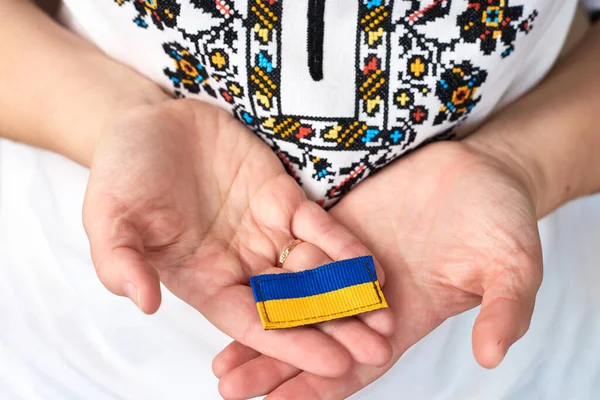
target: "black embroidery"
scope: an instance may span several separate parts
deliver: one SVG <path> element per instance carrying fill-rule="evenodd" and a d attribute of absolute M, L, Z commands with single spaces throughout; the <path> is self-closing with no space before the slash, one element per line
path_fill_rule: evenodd
<path fill-rule="evenodd" d="M 307 47 L 311 77 L 316 80 L 323 79 L 323 42 L 325 29 L 336 29 L 324 26 L 325 0 L 247 0 L 247 10 L 236 10 L 234 0 L 187 0 L 211 18 L 210 27 L 188 30 L 178 27 L 187 45 L 171 42 L 162 46 L 175 65 L 163 71 L 172 82 L 177 96 L 205 93 L 217 98 L 231 109 L 233 115 L 251 129 L 275 151 L 290 174 L 300 183 L 308 187 L 321 205 L 330 206 L 359 182 L 399 157 L 425 144 L 449 138 L 453 128 L 465 120 L 481 100 L 478 90 L 487 80 L 488 72 L 470 60 L 464 60 L 458 46 L 475 46 L 486 56 L 501 58 L 511 55 L 520 32 L 527 34 L 532 28 L 538 12 L 534 11 L 526 18 L 522 18 L 524 6 L 512 6 L 516 0 L 353 0 L 358 2 L 355 60 L 356 82 L 354 115 L 349 118 L 286 115 L 281 110 L 282 1 L 309 1 L 309 27 Z M 452 7 L 461 7 L 451 40 L 436 36 L 435 25 L 441 21 L 450 30 L 446 21 Z M 120 4 L 133 1 L 142 21 L 152 14 L 140 6 L 153 0 L 114 0 Z M 155 0 L 162 11 L 167 3 L 176 5 L 175 22 L 180 10 L 175 0 Z M 151 17 L 160 30 L 169 25 Z M 405 11 L 394 14 L 395 4 Z"/>
<path fill-rule="evenodd" d="M 452 0 L 435 0 L 423 8 L 421 8 L 421 1 L 413 1 L 413 11 L 409 17 L 409 21 L 416 25 L 421 25 L 431 21 L 446 17 L 449 13 L 452 4 Z"/>
<path fill-rule="evenodd" d="M 325 0 L 308 0 L 308 30 L 307 34 L 308 42 L 307 46 L 308 56 L 308 65 L 310 74 L 314 81 L 319 81 L 323 79 L 323 64 L 324 28 L 325 6 Z"/>
<path fill-rule="evenodd" d="M 218 18 L 223 16 L 222 11 L 217 6 L 217 1 L 213 0 L 190 0 L 191 4 L 197 8 L 213 16 Z"/>
<path fill-rule="evenodd" d="M 146 29 L 148 26 L 147 18 L 149 17 L 156 27 L 163 31 L 165 27 L 172 28 L 176 27 L 178 18 L 180 13 L 180 6 L 176 0 L 114 0 L 117 4 L 121 5 L 127 2 L 133 2 L 138 14 L 134 19 L 134 22 L 139 26 Z"/>
<path fill-rule="evenodd" d="M 312 157 L 311 161 L 313 164 L 314 170 L 313 174 L 313 178 L 318 181 L 325 179 L 331 175 L 331 171 L 332 164 L 326 159 L 314 156 L 316 157 Z"/>
<path fill-rule="evenodd" d="M 443 72 L 436 88 L 436 94 L 443 104 L 439 112 L 434 121 L 434 125 L 438 125 L 448 120 L 455 121 L 468 115 L 480 100 L 480 97 L 476 96 L 477 89 L 484 83 L 487 77 L 487 72 L 478 68 L 473 67 L 470 62 L 466 61 Z"/>
<path fill-rule="evenodd" d="M 339 171 L 345 178 L 338 184 L 331 189 L 327 192 L 327 197 L 333 199 L 338 199 L 342 197 L 346 194 L 355 186 L 361 181 L 368 176 L 367 169 L 365 162 L 367 160 L 362 160 L 355 163 L 349 168 L 343 168 Z"/>
<path fill-rule="evenodd" d="M 529 32 L 529 26 L 538 14 L 534 11 L 520 26 L 519 21 L 523 13 L 523 6 L 509 6 L 509 0 L 469 0 L 468 9 L 458 17 L 458 23 L 461 30 L 461 37 L 466 41 L 470 43 L 480 42 L 480 47 L 484 54 L 488 55 L 496 50 L 497 42 L 500 39 L 506 47 L 502 55 L 504 57 L 508 56 L 514 49 L 514 42 L 517 36 L 517 28 L 525 32 Z"/>
<path fill-rule="evenodd" d="M 214 92 L 208 83 L 208 73 L 205 68 L 195 56 L 191 54 L 189 50 L 177 43 L 173 42 L 162 45 L 164 50 L 175 62 L 175 72 L 167 68 L 163 71 L 171 80 L 176 88 L 183 87 L 191 93 L 198 94 L 202 87 L 209 94 L 214 97 L 216 96 Z"/>

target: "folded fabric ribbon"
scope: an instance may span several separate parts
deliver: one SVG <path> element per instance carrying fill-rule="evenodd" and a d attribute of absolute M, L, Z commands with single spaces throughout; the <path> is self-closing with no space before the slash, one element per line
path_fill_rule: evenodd
<path fill-rule="evenodd" d="M 250 282 L 264 329 L 281 329 L 313 324 L 351 316 L 388 307 L 378 280 L 372 256 L 363 257 L 340 261 L 324 265 L 314 269 L 293 273 L 270 274 L 251 277 Z"/>

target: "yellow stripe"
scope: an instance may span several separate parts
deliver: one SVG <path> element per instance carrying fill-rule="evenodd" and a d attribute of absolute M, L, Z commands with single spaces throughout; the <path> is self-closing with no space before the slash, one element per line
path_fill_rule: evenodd
<path fill-rule="evenodd" d="M 261 69 L 257 66 L 255 66 L 254 69 L 260 76 L 260 77 L 264 79 L 269 86 L 274 90 L 278 88 L 277 87 L 269 78 L 263 71 L 262 69 Z"/>
<path fill-rule="evenodd" d="M 265 329 L 282 329 L 317 323 L 351 316 L 375 310 L 388 307 L 378 282 L 368 282 L 363 284 L 357 285 L 318 295 L 300 298 L 277 300 L 272 300 L 257 303 L 258 310 Z"/>
<path fill-rule="evenodd" d="M 382 77 L 369 91 L 368 93 L 363 96 L 363 100 L 365 100 L 365 101 L 382 86 L 385 82 L 385 78 Z"/>
<path fill-rule="evenodd" d="M 256 6 L 252 6 L 251 10 L 252 10 L 265 26 L 269 29 L 273 29 L 273 26 L 271 22 L 258 10 Z"/>
<path fill-rule="evenodd" d="M 273 19 L 273 21 L 277 21 L 278 19 L 278 18 L 267 6 L 263 4 L 261 0 L 256 0 L 256 3 Z"/>
<path fill-rule="evenodd" d="M 368 87 L 382 72 L 381 70 L 376 70 L 375 73 L 370 76 L 364 84 L 363 82 L 363 84 L 359 90 L 362 92 L 364 92 L 364 90 L 368 88 Z"/>
<path fill-rule="evenodd" d="M 269 98 L 273 97 L 273 94 L 269 90 L 263 83 L 263 82 L 258 79 L 254 74 L 250 74 L 252 75 L 250 77 L 253 82 L 259 86 L 263 93 L 267 95 Z"/>

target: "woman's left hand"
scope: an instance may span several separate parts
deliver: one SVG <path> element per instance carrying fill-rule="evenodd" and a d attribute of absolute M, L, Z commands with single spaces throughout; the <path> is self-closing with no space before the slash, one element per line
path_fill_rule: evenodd
<path fill-rule="evenodd" d="M 365 387 L 381 376 L 411 347 L 448 318 L 483 304 L 474 326 L 472 339 L 475 358 L 484 367 L 493 368 L 501 362 L 510 346 L 525 334 L 529 326 L 537 291 L 542 280 L 542 260 L 533 187 L 529 176 L 510 155 L 463 142 L 433 144 L 395 163 L 357 187 L 330 212 L 366 245 L 383 265 L 387 277 L 384 292 L 396 319 L 396 332 L 391 339 L 394 355 L 392 361 L 382 368 L 355 364 L 351 371 L 341 378 L 322 378 L 302 371 L 251 350 L 235 341 L 215 358 L 214 367 L 220 380 L 220 391 L 226 399 L 241 399 L 267 394 L 269 399 L 343 399 Z"/>

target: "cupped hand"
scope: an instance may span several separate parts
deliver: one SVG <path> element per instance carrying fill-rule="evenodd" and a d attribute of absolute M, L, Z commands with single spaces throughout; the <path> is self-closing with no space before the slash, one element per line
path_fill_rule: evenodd
<path fill-rule="evenodd" d="M 430 145 L 395 163 L 357 187 L 332 210 L 331 214 L 357 236 L 375 254 L 386 272 L 386 285 L 384 292 L 395 317 L 396 330 L 391 340 L 394 356 L 386 366 L 379 368 L 356 364 L 345 376 L 337 378 L 322 378 L 298 369 L 234 342 L 214 359 L 220 366 L 220 386 L 227 399 L 240 399 L 266 394 L 268 399 L 343 399 L 379 378 L 399 359 L 404 352 L 448 318 L 481 304 L 482 308 L 473 328 L 472 341 L 475 358 L 484 367 L 492 368 L 499 364 L 510 346 L 527 332 L 533 310 L 536 294 L 542 279 L 542 260 L 533 189 L 528 174 L 506 153 L 495 152 L 477 145 L 461 142 L 446 142 Z"/>
<path fill-rule="evenodd" d="M 293 251 L 303 261 L 285 265 L 291 270 L 312 268 L 334 260 L 370 254 L 368 250 L 347 230 L 317 205 L 307 199 L 299 186 L 285 171 L 277 157 L 265 144 L 227 113 L 201 102 L 190 100 L 172 100 L 157 106 L 143 107 L 123 113 L 97 143 L 84 205 L 84 225 L 90 241 L 92 257 L 99 278 L 111 292 L 129 297 L 145 313 L 154 313 L 160 305 L 160 281 L 176 295 L 197 309 L 218 328 L 244 345 L 318 375 L 338 376 L 346 372 L 354 361 L 371 365 L 383 365 L 391 358 L 391 348 L 384 336 L 393 331 L 389 309 L 366 316 L 285 331 L 263 331 L 248 280 L 249 276 L 283 271 L 275 267 L 278 255 L 292 239 L 297 238 L 306 241 Z M 379 266 L 379 278 L 384 278 Z"/>

